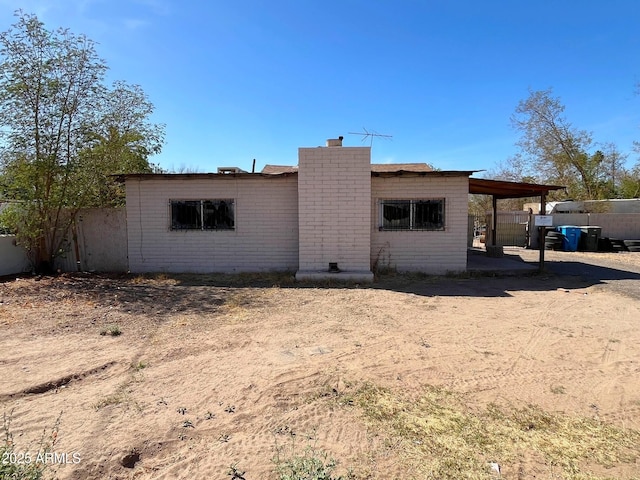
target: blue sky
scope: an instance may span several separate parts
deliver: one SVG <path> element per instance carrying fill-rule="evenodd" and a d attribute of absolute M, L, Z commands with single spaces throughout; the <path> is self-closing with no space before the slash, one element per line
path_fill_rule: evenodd
<path fill-rule="evenodd" d="M 325 139 L 345 136 L 344 146 L 370 145 L 351 133 L 366 130 L 394 136 L 391 140 L 375 139 L 372 150 L 373 163 L 426 162 L 445 170 L 491 169 L 517 152 L 518 133 L 511 128 L 509 119 L 520 100 L 527 98 L 529 90 L 552 89 L 566 107 L 566 116 L 575 127 L 591 131 L 596 142 L 614 142 L 633 164 L 632 140 L 640 140 L 640 96 L 635 93 L 640 77 L 640 3 L 636 0 L 431 0 L 363 1 L 251 0 L 0 0 L 0 30 L 5 30 L 14 22 L 13 11 L 18 7 L 35 14 L 51 29 L 63 26 L 98 42 L 98 52 L 110 66 L 109 80 L 120 79 L 141 85 L 157 109 L 152 120 L 166 124 L 166 142 L 162 153 L 152 159 L 165 168 L 189 167 L 206 173 L 220 166 L 237 166 L 249 170 L 254 157 L 258 171 L 266 164 L 297 164 L 297 148 L 324 145 Z"/>

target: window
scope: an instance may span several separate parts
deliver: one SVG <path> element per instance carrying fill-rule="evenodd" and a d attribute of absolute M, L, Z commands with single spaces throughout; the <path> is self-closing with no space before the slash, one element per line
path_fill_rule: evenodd
<path fill-rule="evenodd" d="M 416 230 L 420 231 L 429 230 L 444 230 L 445 226 L 445 214 L 444 210 L 445 204 L 445 199 L 423 199 L 419 200 L 380 200 L 380 230 Z"/>
<path fill-rule="evenodd" d="M 203 200 L 171 201 L 171 230 L 233 230 L 235 226 L 234 215 L 234 199 L 223 199 L 221 200 Z"/>

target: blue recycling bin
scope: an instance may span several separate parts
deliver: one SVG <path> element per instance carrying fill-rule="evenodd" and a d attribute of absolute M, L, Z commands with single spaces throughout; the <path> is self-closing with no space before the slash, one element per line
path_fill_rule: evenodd
<path fill-rule="evenodd" d="M 555 228 L 563 234 L 563 250 L 566 251 L 573 252 L 577 251 L 581 234 L 581 227 L 577 226 L 559 226 Z"/>

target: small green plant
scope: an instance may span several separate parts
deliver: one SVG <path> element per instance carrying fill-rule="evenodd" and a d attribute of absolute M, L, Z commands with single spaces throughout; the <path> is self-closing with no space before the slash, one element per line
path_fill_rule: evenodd
<path fill-rule="evenodd" d="M 47 468 L 47 463 L 39 459 L 53 449 L 58 435 L 58 431 L 61 415 L 59 416 L 50 432 L 45 429 L 40 440 L 37 452 L 31 452 L 30 450 L 20 451 L 16 451 L 13 439 L 13 435 L 10 428 L 11 424 L 12 412 L 8 415 L 3 413 L 2 435 L 3 439 L 0 445 L 0 479 L 40 480 L 43 479 Z"/>
<path fill-rule="evenodd" d="M 112 325 L 100 331 L 100 335 L 104 336 L 108 335 L 113 337 L 121 335 L 122 333 L 118 325 Z"/>
<path fill-rule="evenodd" d="M 320 451 L 310 446 L 307 447 L 302 455 L 296 455 L 286 460 L 276 460 L 276 466 L 279 480 L 343 480 L 343 477 L 333 477 L 332 474 L 337 464 L 336 460 L 330 458 L 326 452 Z"/>
<path fill-rule="evenodd" d="M 302 454 L 296 453 L 295 442 L 295 436 L 291 436 L 291 447 L 288 455 L 283 459 L 285 447 L 279 447 L 276 443 L 276 455 L 273 461 L 276 467 L 276 471 L 278 480 L 351 480 L 353 477 L 350 472 L 347 477 L 339 476 L 333 476 L 333 473 L 339 463 L 326 452 L 317 448 L 315 444 L 316 438 L 315 434 L 306 435 L 307 441 L 310 442 L 314 439 L 314 444 L 308 443 Z"/>
<path fill-rule="evenodd" d="M 142 361 L 140 361 L 136 364 L 132 364 L 132 368 L 137 371 L 139 371 L 146 368 L 148 365 L 149 364 Z"/>

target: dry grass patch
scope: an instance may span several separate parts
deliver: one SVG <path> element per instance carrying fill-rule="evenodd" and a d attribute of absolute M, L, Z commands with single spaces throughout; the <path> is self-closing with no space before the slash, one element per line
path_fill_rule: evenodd
<path fill-rule="evenodd" d="M 109 406 L 122 406 L 126 408 L 133 407 L 137 412 L 142 412 L 143 406 L 136 401 L 133 396 L 134 386 L 144 381 L 144 375 L 143 371 L 149 364 L 140 361 L 136 364 L 132 362 L 128 374 L 128 379 L 119 384 L 115 391 L 102 397 L 98 402 L 94 403 L 93 407 L 97 411 Z"/>
<path fill-rule="evenodd" d="M 518 478 L 526 478 L 531 475 L 531 465 L 524 465 L 525 460 L 543 464 L 532 467 L 538 471 L 553 472 L 552 478 L 601 480 L 607 478 L 638 478 L 629 476 L 621 477 L 618 472 L 609 476 L 599 476 L 598 472 L 625 464 L 632 469 L 640 456 L 640 432 L 621 428 L 598 420 L 545 411 L 534 405 L 504 408 L 493 404 L 481 409 L 474 409 L 466 405 L 462 396 L 436 387 L 427 387 L 415 398 L 366 383 L 352 394 L 339 398 L 342 405 L 354 405 L 361 409 L 374 432 L 385 432 L 387 445 L 397 452 L 411 474 L 406 478 L 456 478 L 475 479 L 494 478 L 489 464 L 493 462 L 518 473 Z"/>

